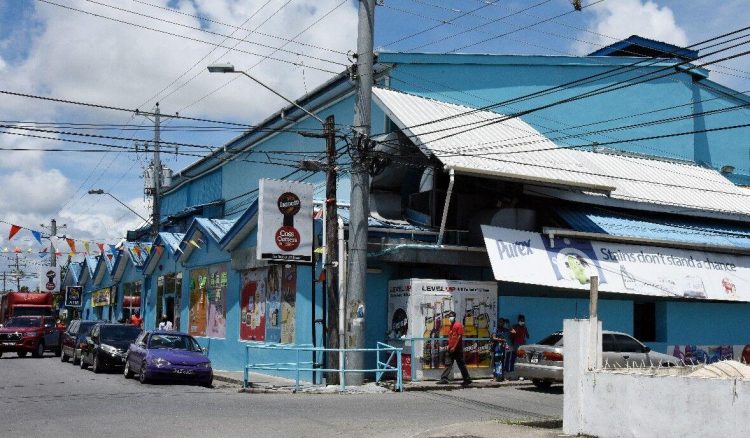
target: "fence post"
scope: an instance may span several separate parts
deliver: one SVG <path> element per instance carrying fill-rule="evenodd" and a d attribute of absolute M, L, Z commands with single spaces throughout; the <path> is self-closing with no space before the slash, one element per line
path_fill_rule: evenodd
<path fill-rule="evenodd" d="M 399 392 L 403 392 L 403 388 L 402 357 L 402 353 L 401 349 L 396 351 L 397 355 L 397 385 Z"/>
<path fill-rule="evenodd" d="M 295 391 L 299 391 L 300 370 L 300 347 L 296 347 L 296 376 Z"/>
<path fill-rule="evenodd" d="M 245 345 L 245 355 L 244 374 L 244 378 L 243 387 L 246 388 L 249 386 L 249 373 L 248 369 L 249 363 L 249 345 Z"/>
<path fill-rule="evenodd" d="M 346 357 L 347 359 L 346 351 L 343 352 L 345 353 L 341 355 L 343 360 L 340 361 L 339 368 L 340 377 L 341 385 L 341 390 L 345 392 L 346 384 Z"/>
<path fill-rule="evenodd" d="M 414 382 L 419 381 L 417 370 L 415 368 L 415 343 L 414 338 L 411 338 L 410 346 L 411 352 L 411 365 L 412 369 L 411 376 L 411 380 Z M 430 342 L 429 337 L 427 342 Z M 424 348 L 421 350 L 424 351 Z M 424 343 L 424 339 L 423 337 L 423 341 Z"/>

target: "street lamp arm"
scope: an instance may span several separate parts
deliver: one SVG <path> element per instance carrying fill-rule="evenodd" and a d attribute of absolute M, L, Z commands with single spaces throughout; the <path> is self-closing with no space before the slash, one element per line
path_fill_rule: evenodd
<path fill-rule="evenodd" d="M 97 189 L 99 190 L 89 190 L 88 194 L 104 194 L 108 195 L 124 207 L 136 215 L 143 220 L 147 222 L 149 221 L 140 214 L 124 203 L 117 198 L 113 195 L 112 194 L 101 189 Z"/>

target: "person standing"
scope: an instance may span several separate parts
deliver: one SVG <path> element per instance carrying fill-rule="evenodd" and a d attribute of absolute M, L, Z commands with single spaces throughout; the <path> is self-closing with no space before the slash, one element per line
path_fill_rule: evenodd
<path fill-rule="evenodd" d="M 131 316 L 130 321 L 131 324 L 137 327 L 141 327 L 142 319 L 140 316 L 140 313 L 137 309 L 134 314 Z"/>
<path fill-rule="evenodd" d="M 512 345 L 511 357 L 509 364 L 508 371 L 511 372 L 514 370 L 515 361 L 517 356 L 517 351 L 519 347 L 525 344 L 529 337 L 529 333 L 525 323 L 525 317 L 522 313 L 518 315 L 517 323 L 511 328 L 510 333 Z"/>
<path fill-rule="evenodd" d="M 507 353 L 508 346 L 508 342 L 510 338 L 510 331 L 505 324 L 506 320 L 503 318 L 499 318 L 495 329 L 491 335 L 492 347 L 492 358 L 491 367 L 493 375 L 498 382 L 504 380 L 504 376 L 507 366 L 505 358 Z"/>
<path fill-rule="evenodd" d="M 173 328 L 172 322 L 168 320 L 167 316 L 163 314 L 161 322 L 159 323 L 158 330 L 165 331 L 171 331 Z"/>
<path fill-rule="evenodd" d="M 448 362 L 445 369 L 442 374 L 438 384 L 448 384 L 452 378 L 453 364 L 456 363 L 461 373 L 463 380 L 462 385 L 468 385 L 472 383 L 464 360 L 463 343 L 464 328 L 461 322 L 457 321 L 455 312 L 451 311 L 448 315 L 450 324 L 450 331 L 448 341 Z"/>

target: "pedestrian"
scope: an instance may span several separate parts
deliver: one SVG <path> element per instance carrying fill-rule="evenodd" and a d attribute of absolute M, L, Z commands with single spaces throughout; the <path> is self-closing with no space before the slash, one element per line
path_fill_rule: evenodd
<path fill-rule="evenodd" d="M 492 358 L 491 367 L 493 375 L 498 382 L 504 380 L 504 372 L 506 369 L 505 357 L 508 352 L 508 342 L 510 338 L 510 331 L 505 324 L 506 320 L 503 318 L 499 318 L 495 329 L 491 335 L 492 347 Z"/>
<path fill-rule="evenodd" d="M 529 337 L 529 333 L 525 323 L 525 317 L 523 314 L 519 314 L 517 318 L 517 323 L 511 328 L 510 333 L 512 347 L 510 361 L 508 371 L 511 372 L 514 370 L 515 361 L 517 356 L 517 351 L 520 346 L 524 345 Z"/>
<path fill-rule="evenodd" d="M 453 364 L 456 363 L 461 373 L 463 381 L 462 382 L 463 385 L 468 385 L 472 383 L 464 360 L 463 343 L 464 328 L 461 322 L 457 321 L 455 312 L 451 311 L 448 315 L 450 324 L 450 331 L 448 341 L 448 361 L 439 381 L 438 384 L 448 384 L 452 378 Z"/>
<path fill-rule="evenodd" d="M 135 326 L 140 327 L 142 322 L 142 318 L 140 317 L 140 313 L 137 309 L 133 315 L 132 314 L 130 319 L 130 323 Z"/>
<path fill-rule="evenodd" d="M 162 321 L 159 323 L 158 330 L 169 331 L 173 330 L 173 325 L 171 321 L 169 321 L 166 315 L 162 315 Z"/>

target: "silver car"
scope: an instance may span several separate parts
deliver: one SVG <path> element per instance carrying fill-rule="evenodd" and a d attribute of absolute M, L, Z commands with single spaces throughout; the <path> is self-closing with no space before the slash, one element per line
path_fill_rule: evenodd
<path fill-rule="evenodd" d="M 563 332 L 556 332 L 546 337 L 537 343 L 525 345 L 519 347 L 514 370 L 517 376 L 531 380 L 533 384 L 539 388 L 549 388 L 553 382 L 563 382 Z M 679 361 L 676 357 L 652 351 L 636 339 L 624 333 L 608 331 L 602 331 L 602 360 L 605 366 L 612 367 L 679 366 Z"/>

